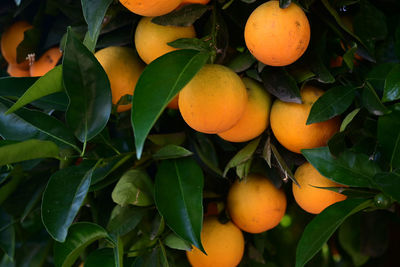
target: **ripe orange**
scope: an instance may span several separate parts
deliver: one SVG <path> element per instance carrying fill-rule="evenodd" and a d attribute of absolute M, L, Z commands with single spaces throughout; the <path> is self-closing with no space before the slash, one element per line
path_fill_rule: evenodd
<path fill-rule="evenodd" d="M 239 120 L 243 114 L 247 103 L 247 94 L 245 85 L 237 74 L 230 69 L 222 65 L 210 64 L 203 67 L 187 85 L 183 88 L 179 94 L 179 109 L 183 118 L 190 127 L 200 132 L 207 133 L 218 133 L 223 132 L 233 127 Z"/>
<path fill-rule="evenodd" d="M 233 222 L 242 230 L 251 233 L 260 233 L 273 228 L 278 225 L 285 213 L 287 203 L 285 193 L 281 190 L 277 189 L 269 179 L 260 175 L 254 174 L 250 174 L 247 178 L 242 181 L 236 180 L 234 184 L 230 188 L 227 199 L 227 204 L 228 210 Z"/>
<path fill-rule="evenodd" d="M 45 75 L 46 73 L 55 67 L 62 56 L 62 53 L 58 47 L 53 47 L 48 50 L 41 56 L 39 60 L 35 61 L 30 67 L 30 74 L 32 77 L 41 76 Z"/>
<path fill-rule="evenodd" d="M 143 17 L 140 21 L 136 29 L 135 36 L 135 43 L 136 49 L 139 55 L 144 62 L 148 64 L 157 58 L 169 52 L 173 51 L 178 49 L 169 46 L 167 43 L 174 41 L 181 38 L 194 38 L 196 34 L 193 26 L 184 27 L 172 26 L 164 26 L 156 24 L 151 21 L 152 17 Z"/>
<path fill-rule="evenodd" d="M 218 134 L 222 139 L 233 142 L 243 142 L 248 141 L 258 136 L 266 129 L 269 124 L 269 116 L 271 105 L 271 98 L 269 94 L 264 89 L 260 84 L 253 80 L 246 77 L 242 79 L 248 90 L 248 101 L 244 113 L 238 122 L 230 129 L 224 132 Z"/>
<path fill-rule="evenodd" d="M 136 84 L 144 68 L 144 65 L 137 56 L 135 52 L 132 48 L 111 46 L 103 49 L 95 53 L 95 56 L 106 72 L 110 82 L 112 94 L 112 103 L 117 104 L 121 97 L 127 94 L 133 95 Z M 131 103 L 126 105 L 119 105 L 117 109 L 118 113 L 131 109 Z"/>
<path fill-rule="evenodd" d="M 168 108 L 173 109 L 179 109 L 178 102 L 179 98 L 179 94 L 177 95 L 171 100 L 167 106 Z"/>
<path fill-rule="evenodd" d="M 221 224 L 216 217 L 212 216 L 204 219 L 204 221 L 201 236 L 202 243 L 207 255 L 206 255 L 195 247 L 190 251 L 186 252 L 188 260 L 193 267 L 234 267 L 238 265 L 243 257 L 244 249 L 244 238 L 240 229 L 231 222 L 225 224 Z"/>
<path fill-rule="evenodd" d="M 120 3 L 132 12 L 142 16 L 160 16 L 169 13 L 175 9 L 181 4 L 182 0 L 120 0 Z"/>
<path fill-rule="evenodd" d="M 7 71 L 10 76 L 15 77 L 30 77 L 29 69 L 24 69 L 20 68 L 18 64 L 9 64 L 7 68 Z"/>
<path fill-rule="evenodd" d="M 29 29 L 33 27 L 32 25 L 25 21 L 18 21 L 12 25 L 2 34 L 1 39 L 1 52 L 6 61 L 10 64 L 18 65 L 21 70 L 27 70 L 29 67 L 29 61 L 27 60 L 21 63 L 17 63 L 17 48 L 20 43 L 24 40 L 24 32 Z"/>
<path fill-rule="evenodd" d="M 308 46 L 310 38 L 310 28 L 308 20 L 302 9 L 294 3 L 291 3 L 288 8 L 282 9 L 279 6 L 279 1 L 270 1 L 261 5 L 253 11 L 246 23 L 244 36 L 246 44 L 249 50 L 258 60 L 267 65 L 276 66 L 284 66 L 295 62 L 304 53 Z"/>
<path fill-rule="evenodd" d="M 313 186 L 324 187 L 338 187 L 343 186 L 321 175 L 310 163 L 306 162 L 297 169 L 294 175 L 300 187 L 293 183 L 292 186 L 292 190 L 296 201 L 301 208 L 309 213 L 318 214 L 322 211 L 327 207 L 337 202 L 345 200 L 346 196 L 339 193 L 334 192 L 330 190 L 313 187 Z"/>
<path fill-rule="evenodd" d="M 340 128 L 340 119 L 336 117 L 326 121 L 307 125 L 305 125 L 313 103 L 325 92 L 320 89 L 310 86 L 306 86 L 300 91 L 303 104 L 281 102 L 278 98 L 273 104 L 271 110 L 270 121 L 272 130 L 279 143 L 289 150 L 300 154 L 300 149 L 308 149 L 318 147 L 325 146 L 327 142 Z"/>

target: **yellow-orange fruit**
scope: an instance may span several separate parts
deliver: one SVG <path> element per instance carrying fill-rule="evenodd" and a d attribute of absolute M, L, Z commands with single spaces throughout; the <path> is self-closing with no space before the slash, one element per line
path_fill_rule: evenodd
<path fill-rule="evenodd" d="M 308 46 L 310 38 L 310 28 L 308 20 L 302 9 L 294 3 L 291 3 L 288 8 L 282 9 L 279 6 L 279 1 L 270 1 L 261 5 L 254 10 L 248 19 L 246 23 L 244 36 L 246 44 L 249 50 L 258 60 L 267 65 L 276 66 L 284 66 L 295 62 L 306 50 Z"/>
<path fill-rule="evenodd" d="M 343 186 L 321 175 L 310 163 L 307 162 L 300 166 L 299 166 L 294 175 L 300 187 L 293 183 L 292 188 L 293 194 L 296 201 L 301 208 L 309 213 L 318 214 L 322 211 L 327 207 L 337 202 L 345 200 L 347 196 L 330 190 L 313 187 L 313 186 L 322 187 L 343 187 Z"/>
<path fill-rule="evenodd" d="M 39 60 L 35 61 L 30 67 L 30 74 L 32 77 L 41 76 L 45 75 L 46 73 L 55 67 L 62 56 L 62 54 L 61 50 L 57 47 L 53 47 L 48 50 L 41 56 Z"/>
<path fill-rule="evenodd" d="M 242 80 L 247 88 L 248 100 L 244 113 L 238 122 L 230 129 L 224 132 L 218 134 L 222 139 L 233 142 L 243 142 L 248 141 L 260 135 L 266 129 L 269 124 L 269 116 L 271 105 L 271 98 L 269 94 L 264 90 L 260 84 L 253 80 L 249 78 L 244 77 Z"/>
<path fill-rule="evenodd" d="M 209 0 L 183 0 L 182 3 L 183 4 L 203 4 L 205 5 L 209 3 L 211 1 Z"/>
<path fill-rule="evenodd" d="M 283 190 L 277 189 L 269 179 L 260 175 L 254 174 L 250 174 L 247 178 L 242 181 L 236 180 L 234 184 L 230 188 L 227 199 L 227 204 L 228 210 L 233 222 L 242 230 L 251 233 L 260 233 L 273 228 L 278 225 L 285 213 L 287 201 Z"/>
<path fill-rule="evenodd" d="M 126 47 L 120 47 L 112 46 L 102 49 L 95 53 L 95 56 L 102 66 L 107 74 L 110 83 L 112 94 L 112 103 L 117 104 L 121 97 L 128 94 L 133 95 L 136 84 L 144 68 L 144 64 L 140 60 L 133 49 Z M 118 113 L 131 109 L 131 103 L 126 105 L 119 105 L 117 109 Z"/>
<path fill-rule="evenodd" d="M 336 117 L 326 121 L 307 125 L 306 122 L 313 104 L 324 92 L 320 89 L 310 86 L 305 86 L 301 91 L 302 104 L 282 102 L 278 99 L 273 103 L 270 118 L 271 128 L 279 143 L 289 150 L 297 153 L 301 153 L 300 149 L 309 149 L 317 147 L 325 146 L 327 142 L 335 133 L 339 131 L 340 125 L 340 119 Z"/>
<path fill-rule="evenodd" d="M 9 64 L 7 68 L 7 71 L 10 76 L 15 77 L 30 77 L 29 69 L 21 69 L 18 64 Z"/>
<path fill-rule="evenodd" d="M 18 21 L 9 27 L 1 36 L 1 51 L 2 55 L 9 64 L 18 65 L 20 69 L 25 70 L 29 69 L 29 61 L 27 60 L 21 63 L 17 63 L 17 48 L 20 43 L 24 40 L 24 32 L 29 29 L 33 27 L 32 25 L 25 21 Z"/>
<path fill-rule="evenodd" d="M 120 3 L 132 12 L 142 16 L 160 16 L 169 13 L 175 9 L 181 4 L 182 0 L 120 0 Z"/>
<path fill-rule="evenodd" d="M 179 94 L 177 95 L 171 100 L 167 106 L 168 108 L 175 109 L 179 109 L 178 102 L 179 98 Z"/>
<path fill-rule="evenodd" d="M 200 132 L 207 133 L 218 133 L 223 132 L 233 127 L 239 120 L 243 114 L 247 103 L 247 94 L 245 85 L 237 74 L 230 69 L 224 66 L 215 64 L 210 64 L 204 66 L 187 85 L 183 88 L 179 94 L 179 99 L 178 103 L 180 112 L 183 118 L 190 127 Z"/>
<path fill-rule="evenodd" d="M 172 26 L 164 26 L 156 24 L 151 21 L 152 17 L 143 17 L 140 21 L 136 29 L 135 36 L 135 43 L 136 49 L 139 55 L 144 62 L 148 64 L 157 58 L 169 52 L 173 51 L 178 49 L 169 46 L 167 43 L 174 41 L 181 38 L 194 38 L 196 35 L 195 30 L 193 26 L 184 27 Z"/>
<path fill-rule="evenodd" d="M 188 260 L 193 267 L 234 267 L 238 265 L 243 257 L 244 249 L 244 238 L 240 229 L 231 222 L 225 224 L 221 224 L 216 217 L 212 216 L 204 219 L 203 227 L 201 233 L 201 240 L 207 255 L 206 255 L 195 247 L 190 251 L 186 252 Z"/>

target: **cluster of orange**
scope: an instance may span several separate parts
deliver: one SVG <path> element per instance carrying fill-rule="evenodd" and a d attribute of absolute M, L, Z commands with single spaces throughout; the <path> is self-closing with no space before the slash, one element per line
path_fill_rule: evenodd
<path fill-rule="evenodd" d="M 42 76 L 50 70 L 56 66 L 62 55 L 62 53 L 59 48 L 55 47 L 48 50 L 41 56 L 39 60 L 35 61 L 34 58 L 26 58 L 23 62 L 19 63 L 17 61 L 17 48 L 20 43 L 24 40 L 24 32 L 34 27 L 26 21 L 18 21 L 12 25 L 2 34 L 1 41 L 1 52 L 4 59 L 8 62 L 8 66 L 7 71 L 10 76 L 17 77 L 33 77 Z"/>

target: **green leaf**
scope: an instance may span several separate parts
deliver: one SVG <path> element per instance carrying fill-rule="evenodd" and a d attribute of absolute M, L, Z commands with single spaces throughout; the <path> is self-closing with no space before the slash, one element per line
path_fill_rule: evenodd
<path fill-rule="evenodd" d="M 171 233 L 167 235 L 163 241 L 164 244 L 170 248 L 180 250 L 191 251 L 192 249 L 192 247 L 190 243 L 184 240 L 178 236 L 174 233 Z"/>
<path fill-rule="evenodd" d="M 364 107 L 372 114 L 378 116 L 380 116 L 388 112 L 387 108 L 382 104 L 382 103 L 374 88 L 367 82 L 366 81 L 366 85 L 364 88 L 362 92 L 362 102 Z"/>
<path fill-rule="evenodd" d="M 62 67 L 61 65 L 54 68 L 47 73 L 43 76 L 38 79 L 17 101 L 7 112 L 6 114 L 9 114 L 28 104 L 45 96 L 53 94 L 57 92 L 63 92 L 62 73 Z"/>
<path fill-rule="evenodd" d="M 59 149 L 56 144 L 50 141 L 45 141 L 39 140 L 31 139 L 29 140 L 12 144 L 7 144 L 0 147 L 0 166 L 13 163 L 29 160 L 43 158 L 59 158 Z M 3 142 L 5 141 L 0 141 L 0 146 Z"/>
<path fill-rule="evenodd" d="M 306 227 L 297 246 L 296 255 L 296 267 L 302 267 L 321 249 L 323 245 L 336 230 L 344 221 L 348 217 L 372 205 L 372 201 L 363 199 L 348 199 L 334 204 L 325 209 L 310 222 Z"/>
<path fill-rule="evenodd" d="M 208 53 L 203 53 L 191 50 L 177 50 L 162 56 L 150 63 L 144 70 L 137 83 L 134 93 L 132 103 L 131 121 L 134 132 L 137 156 L 138 160 L 141 156 L 145 140 L 153 125 L 167 105 L 175 96 L 195 75 L 205 64 L 209 57 Z"/>
<path fill-rule="evenodd" d="M 3 251 L 5 255 L 11 259 L 14 259 L 15 245 L 15 233 L 13 223 L 13 217 L 8 214 L 1 209 L 0 210 L 0 251 Z"/>
<path fill-rule="evenodd" d="M 382 99 L 383 102 L 387 102 L 396 100 L 400 99 L 400 64 L 396 64 L 390 71 L 387 75 L 386 78 L 384 88 L 384 93 Z"/>
<path fill-rule="evenodd" d="M 93 169 L 91 164 L 88 166 L 83 163 L 78 166 L 73 166 L 59 170 L 52 175 L 43 194 L 42 207 L 41 206 L 43 224 L 50 235 L 56 240 L 63 243 L 67 237 L 68 229 L 73 222 L 85 198 L 89 188 Z"/>
<path fill-rule="evenodd" d="M 344 118 L 340 127 L 340 132 L 343 132 L 346 128 L 352 121 L 354 118 L 358 113 L 361 109 L 359 108 L 355 109 L 353 111 L 346 115 L 346 117 Z"/>
<path fill-rule="evenodd" d="M 377 136 L 379 145 L 380 145 L 384 153 L 385 158 L 389 160 L 390 168 L 400 168 L 400 120 L 399 122 L 400 114 L 400 105 L 397 105 L 398 108 L 394 108 L 391 113 L 383 116 L 379 117 L 378 122 Z"/>
<path fill-rule="evenodd" d="M 278 98 L 282 101 L 287 102 L 301 103 L 300 91 L 294 78 L 288 74 L 288 72 L 283 68 L 279 68 L 265 67 L 260 75 L 263 82 L 264 86 L 270 93 Z"/>
<path fill-rule="evenodd" d="M 260 137 L 250 142 L 235 155 L 228 163 L 225 168 L 223 173 L 223 177 L 225 177 L 228 172 L 230 168 L 236 167 L 245 162 L 251 159 L 260 141 Z"/>
<path fill-rule="evenodd" d="M 19 97 L 23 95 L 27 89 L 31 87 L 38 79 L 37 77 L 0 77 L 0 95 L 3 96 L 8 96 Z"/>
<path fill-rule="evenodd" d="M 201 39 L 195 38 L 181 38 L 174 41 L 167 43 L 168 45 L 173 47 L 175 48 L 186 49 L 190 49 L 198 51 L 209 52 L 211 49 L 209 43 L 208 43 Z"/>
<path fill-rule="evenodd" d="M 112 0 L 81 0 L 82 8 L 84 17 L 88 25 L 88 31 L 92 39 L 99 35 L 104 17 L 108 8 L 112 2 Z"/>
<path fill-rule="evenodd" d="M 378 94 L 378 95 L 382 95 L 384 90 L 388 74 L 398 65 L 394 63 L 384 63 L 382 64 L 378 64 L 373 67 L 368 73 L 366 77 L 366 79 L 372 86 Z"/>
<path fill-rule="evenodd" d="M 84 267 L 100 267 L 98 266 L 107 267 L 115 267 L 114 257 L 114 253 L 112 248 L 101 248 L 90 253 L 86 259 L 84 263 Z"/>
<path fill-rule="evenodd" d="M 204 134 L 196 131 L 195 135 L 194 144 L 196 155 L 198 155 L 202 162 L 211 170 L 217 174 L 221 176 L 222 176 L 222 172 L 219 167 L 219 163 L 218 159 L 214 145 L 210 139 Z"/>
<path fill-rule="evenodd" d="M 207 11 L 211 9 L 210 6 L 199 4 L 190 4 L 184 6 L 181 8 L 162 16 L 159 16 L 152 19 L 153 23 L 166 26 L 168 25 L 177 26 L 190 26 Z"/>
<path fill-rule="evenodd" d="M 287 8 L 291 4 L 291 0 L 279 0 L 279 7 L 283 9 Z"/>
<path fill-rule="evenodd" d="M 200 234 L 202 226 L 203 214 L 202 196 L 203 190 L 203 174 L 201 169 L 192 158 L 180 158 L 182 159 L 166 160 L 162 161 L 157 171 L 155 183 L 155 200 L 157 208 L 160 213 L 164 218 L 166 223 L 177 235 L 204 251 L 200 238 Z"/>
<path fill-rule="evenodd" d="M 357 44 L 355 43 L 354 42 L 350 49 L 347 50 L 343 56 L 343 59 L 346 64 L 350 70 L 353 70 L 354 64 L 354 59 L 357 49 Z"/>
<path fill-rule="evenodd" d="M 116 267 L 123 267 L 123 262 L 124 246 L 123 242 L 120 236 L 117 236 L 114 241 L 115 242 L 114 251 L 114 262 Z"/>
<path fill-rule="evenodd" d="M 380 171 L 379 166 L 374 162 L 369 160 L 368 156 L 364 154 L 356 153 L 349 151 L 345 151 L 336 158 L 330 154 L 328 147 L 319 147 L 321 148 L 309 149 L 303 149 L 302 153 L 309 162 L 324 176 L 338 183 L 345 185 L 356 187 L 365 187 L 372 188 L 372 179 L 374 175 Z"/>
<path fill-rule="evenodd" d="M 24 39 L 18 44 L 17 49 L 17 63 L 21 63 L 24 62 L 29 54 L 36 50 L 40 42 L 41 36 L 41 31 L 38 27 L 34 27 L 24 31 Z"/>
<path fill-rule="evenodd" d="M 352 103 L 355 97 L 355 90 L 358 88 L 351 86 L 340 86 L 329 89 L 312 105 L 310 113 L 307 120 L 307 125 L 320 122 L 325 121 L 343 113 Z"/>
<path fill-rule="evenodd" d="M 100 182 L 106 178 L 109 175 L 120 167 L 130 159 L 133 155 L 133 153 L 128 153 L 130 154 L 123 154 L 102 160 L 102 161 L 97 167 L 94 171 L 92 177 L 91 184 L 94 185 Z"/>
<path fill-rule="evenodd" d="M 80 222 L 72 225 L 70 228 L 68 236 L 64 243 L 55 242 L 54 247 L 54 261 L 55 267 L 68 267 L 72 266 L 81 253 L 83 252 L 85 248 L 97 240 L 109 237 L 106 231 L 100 226 L 96 224 L 85 222 Z"/>
<path fill-rule="evenodd" d="M 129 206 L 124 207 L 116 206 L 108 223 L 107 229 L 111 235 L 117 236 L 121 236 L 126 234 L 135 229 L 142 219 L 145 214 L 146 210 L 142 208 Z"/>
<path fill-rule="evenodd" d="M 157 151 L 157 152 L 152 155 L 154 159 L 158 160 L 169 159 L 184 157 L 190 156 L 194 154 L 193 153 L 183 147 L 171 144 L 163 147 Z"/>
<path fill-rule="evenodd" d="M 114 202 L 122 206 L 129 205 L 129 204 L 139 206 L 151 206 L 154 202 L 153 198 L 154 190 L 152 182 L 150 178 L 146 172 L 140 170 L 132 169 L 125 172 L 116 185 L 112 193 L 112 198 Z"/>
<path fill-rule="evenodd" d="M 285 177 L 283 178 L 289 177 L 293 182 L 294 183 L 299 186 L 299 185 L 291 170 L 287 164 L 285 160 L 280 154 L 279 152 L 273 144 L 271 142 L 271 149 L 272 153 L 278 164 L 281 170 L 285 175 Z"/>
<path fill-rule="evenodd" d="M 395 200 L 399 203 L 400 203 L 400 174 L 392 172 L 390 173 L 379 173 L 374 176 L 373 180 L 376 186 L 386 194 L 393 198 Z"/>
<path fill-rule="evenodd" d="M 66 115 L 66 120 L 68 124 L 74 131 L 75 136 L 82 142 L 87 142 L 101 132 L 108 122 L 112 106 L 111 101 L 111 92 L 109 80 L 103 68 L 91 52 L 82 44 L 69 27 L 67 33 L 66 43 L 63 61 L 63 79 L 65 88 L 69 97 L 70 101 Z"/>

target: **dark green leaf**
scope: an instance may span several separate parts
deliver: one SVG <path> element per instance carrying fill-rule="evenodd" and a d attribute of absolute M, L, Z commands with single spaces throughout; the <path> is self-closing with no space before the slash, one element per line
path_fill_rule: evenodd
<path fill-rule="evenodd" d="M 69 97 L 70 101 L 66 115 L 66 120 L 69 125 L 74 131 L 75 136 L 82 142 L 86 142 L 96 136 L 107 124 L 110 114 L 112 105 L 111 102 L 111 93 L 110 84 L 106 73 L 92 53 L 82 44 L 72 31 L 71 28 L 68 28 L 67 38 L 63 61 L 63 79 L 65 88 Z"/>
<path fill-rule="evenodd" d="M 288 74 L 286 70 L 282 68 L 274 68 L 270 67 L 270 68 L 265 67 L 260 75 L 262 79 L 265 88 L 272 94 L 284 102 L 288 102 L 301 103 L 300 91 L 294 78 Z"/>
<path fill-rule="evenodd" d="M 320 147 L 322 148 L 308 149 L 303 149 L 302 153 L 309 162 L 324 176 L 338 183 L 345 185 L 356 187 L 372 187 L 372 179 L 374 175 L 380 171 L 379 166 L 374 162 L 369 160 L 368 155 L 346 151 L 345 151 L 336 158 L 332 156 L 327 147 Z"/>
<path fill-rule="evenodd" d="M 3 96 L 10 96 L 19 97 L 23 95 L 27 89 L 31 87 L 38 79 L 37 77 L 1 77 L 0 80 L 0 95 Z"/>
<path fill-rule="evenodd" d="M 167 235 L 163 241 L 165 245 L 173 249 L 184 250 L 188 251 L 192 250 L 192 247 L 190 243 L 182 239 L 174 233 L 171 233 Z"/>
<path fill-rule="evenodd" d="M 99 34 L 104 17 L 109 6 L 112 2 L 112 0 L 81 0 L 83 13 L 85 19 L 88 25 L 88 31 L 91 37 L 92 38 L 93 38 Z"/>
<path fill-rule="evenodd" d="M 385 158 L 389 160 L 388 162 L 391 168 L 400 168 L 400 119 L 399 121 L 400 115 L 400 105 L 397 104 L 398 108 L 393 109 L 391 113 L 383 116 L 379 117 L 378 122 L 378 128 L 377 132 L 378 142 L 382 149 L 384 153 Z"/>
<path fill-rule="evenodd" d="M 194 145 L 196 153 L 204 164 L 214 172 L 219 175 L 222 176 L 222 172 L 219 167 L 219 163 L 218 159 L 214 145 L 211 141 L 206 135 L 199 132 L 195 132 L 196 137 L 194 141 Z"/>
<path fill-rule="evenodd" d="M 161 146 L 165 146 L 171 144 L 176 145 L 178 146 L 183 144 L 186 138 L 186 137 L 185 133 L 181 132 L 177 132 L 179 133 L 163 134 L 157 134 L 149 135 L 148 138 L 150 141 L 157 145 Z"/>
<path fill-rule="evenodd" d="M 368 73 L 366 77 L 366 80 L 371 84 L 374 89 L 378 94 L 378 95 L 382 95 L 384 91 L 388 74 L 398 65 L 394 63 L 382 63 L 384 64 L 379 64 L 374 66 Z"/>
<path fill-rule="evenodd" d="M 190 26 L 207 11 L 211 8 L 205 5 L 199 4 L 189 4 L 168 14 L 161 16 L 156 17 L 152 19 L 152 22 L 161 25 L 168 26 L 166 25 L 181 26 Z"/>
<path fill-rule="evenodd" d="M 107 229 L 111 235 L 117 236 L 121 236 L 126 234 L 133 230 L 141 221 L 146 212 L 143 208 L 128 206 L 125 207 L 117 206 L 113 211 L 112 215 L 108 224 Z"/>
<path fill-rule="evenodd" d="M 57 92 L 63 92 L 62 75 L 62 66 L 57 66 L 41 77 L 31 86 L 29 88 L 17 101 L 7 112 L 7 114 L 14 112 L 20 108 L 28 104 L 45 96 L 53 94 Z"/>
<path fill-rule="evenodd" d="M 96 224 L 85 222 L 80 222 L 72 225 L 70 228 L 68 236 L 64 243 L 56 242 L 54 246 L 54 263 L 55 267 L 69 267 L 73 265 L 76 260 L 86 247 L 97 240 L 105 238 L 109 238 L 107 232 L 100 226 Z"/>
<path fill-rule="evenodd" d="M 373 87 L 367 82 L 366 85 L 363 90 L 362 95 L 362 102 L 365 108 L 372 114 L 377 116 L 381 116 L 387 112 L 387 109 L 382 103 Z"/>
<path fill-rule="evenodd" d="M 112 248 L 103 248 L 96 250 L 89 254 L 84 263 L 84 267 L 100 267 L 98 266 L 105 267 L 115 267 L 114 258 L 114 253 Z"/>
<path fill-rule="evenodd" d="M 43 158 L 59 158 L 59 149 L 56 144 L 50 141 L 44 141 L 32 139 L 25 141 L 21 142 L 12 144 L 8 144 L 0 147 L 0 166 L 13 163 L 29 160 Z M 0 141 L 0 145 L 3 141 Z"/>
<path fill-rule="evenodd" d="M 171 159 L 176 158 L 185 157 L 193 155 L 193 153 L 183 147 L 174 145 L 168 145 L 164 147 L 163 147 L 157 151 L 157 152 L 152 155 L 154 159 L 160 160 L 165 159 Z"/>
<path fill-rule="evenodd" d="M 17 63 L 20 63 L 25 61 L 29 54 L 33 53 L 36 49 L 40 42 L 41 34 L 40 28 L 34 27 L 30 29 L 29 29 L 24 32 L 24 39 L 21 41 L 17 47 Z"/>
<path fill-rule="evenodd" d="M 351 86 L 339 86 L 330 89 L 319 98 L 317 100 L 312 106 L 310 113 L 307 120 L 307 125 L 320 122 L 325 121 L 343 113 L 352 103 L 355 97 L 355 90 L 358 88 Z"/>
<path fill-rule="evenodd" d="M 379 173 L 374 176 L 373 180 L 376 186 L 386 194 L 393 198 L 395 200 L 400 203 L 400 174 L 392 172 L 390 173 Z"/>
<path fill-rule="evenodd" d="M 284 9 L 288 7 L 291 3 L 291 0 L 279 0 L 279 4 L 280 8 Z"/>
<path fill-rule="evenodd" d="M 191 49 L 199 51 L 208 52 L 210 51 L 210 47 L 208 43 L 200 39 L 196 38 L 181 38 L 174 41 L 167 43 L 170 47 L 171 46 L 175 48 L 186 49 Z"/>
<path fill-rule="evenodd" d="M 344 221 L 348 217 L 372 205 L 372 201 L 363 199 L 348 199 L 341 202 L 335 203 L 324 210 L 311 221 L 306 227 L 298 244 L 296 252 L 296 267 L 302 267 L 321 249 L 323 245 L 336 230 Z"/>
<path fill-rule="evenodd" d="M 257 61 L 247 49 L 244 53 L 241 53 L 239 54 L 230 61 L 227 65 L 229 68 L 238 73 L 246 70 L 249 68 Z"/>
<path fill-rule="evenodd" d="M 164 218 L 166 223 L 177 235 L 204 251 L 200 238 L 200 234 L 202 226 L 203 212 L 202 198 L 203 188 L 203 174 L 201 169 L 192 158 L 180 158 L 182 159 L 166 160 L 162 161 L 157 171 L 155 185 L 155 200 L 157 208 L 160 213 Z"/>
<path fill-rule="evenodd" d="M 120 236 L 117 236 L 114 240 L 115 245 L 113 249 L 114 251 L 114 259 L 115 267 L 122 267 L 123 265 L 124 246 L 124 244 Z"/>
<path fill-rule="evenodd" d="M 387 102 L 396 100 L 400 99 L 400 64 L 396 64 L 387 75 L 385 81 L 384 92 L 382 100 L 383 102 Z"/>
<path fill-rule="evenodd" d="M 15 258 L 14 257 L 15 245 L 15 233 L 13 224 L 13 220 L 12 216 L 11 216 L 2 210 L 0 208 L 0 251 L 3 251 L 5 255 L 11 259 Z"/>
<path fill-rule="evenodd" d="M 73 166 L 59 170 L 51 176 L 43 195 L 42 206 L 42 221 L 48 232 L 54 239 L 60 242 L 64 242 L 67 236 L 68 230 L 79 210 L 85 198 L 89 188 L 93 169 L 91 165 L 87 166 L 83 163 L 78 166 Z"/>
<path fill-rule="evenodd" d="M 346 64 L 350 70 L 353 70 L 354 64 L 354 59 L 357 49 L 357 44 L 355 43 L 353 43 L 353 46 L 349 49 L 347 50 L 343 56 L 343 59 Z"/>
<path fill-rule="evenodd" d="M 271 145 L 271 149 L 272 153 L 278 164 L 281 170 L 285 175 L 284 179 L 285 178 L 289 177 L 293 182 L 294 183 L 299 186 L 299 185 L 293 174 L 291 170 L 288 166 L 285 160 L 280 154 L 276 148 L 272 143 Z"/>
<path fill-rule="evenodd" d="M 130 159 L 133 155 L 133 153 L 129 153 L 131 154 L 125 154 L 106 159 L 101 162 L 94 171 L 92 177 L 91 184 L 93 185 L 100 182 L 113 172 Z"/>
<path fill-rule="evenodd" d="M 116 185 L 112 193 L 112 198 L 114 202 L 122 206 L 129 205 L 129 204 L 139 206 L 148 206 L 154 203 L 153 197 L 154 191 L 152 182 L 150 178 L 146 172 L 139 170 L 133 169 L 127 171 L 120 179 Z"/>
<path fill-rule="evenodd" d="M 132 125 L 134 132 L 137 158 L 141 157 L 142 152 L 145 140 L 153 125 L 167 105 L 175 96 L 194 76 L 204 65 L 209 58 L 208 54 L 190 50 L 177 50 L 160 57 L 148 65 L 143 72 L 138 81 L 135 89 L 132 102 L 133 108 L 131 114 Z"/>

